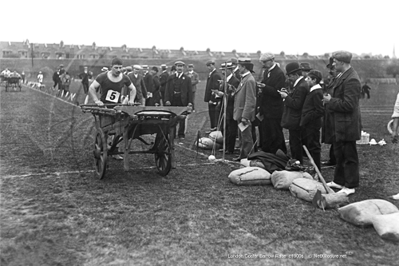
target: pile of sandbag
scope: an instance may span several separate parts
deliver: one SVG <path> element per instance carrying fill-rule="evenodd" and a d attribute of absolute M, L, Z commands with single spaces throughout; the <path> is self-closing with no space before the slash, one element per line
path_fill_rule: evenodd
<path fill-rule="evenodd" d="M 360 227 L 373 226 L 381 238 L 394 241 L 399 241 L 399 211 L 397 207 L 393 204 L 388 201 L 379 199 L 371 199 L 350 204 L 340 208 L 337 210 L 340 214 L 340 218 L 350 223 Z"/>
<path fill-rule="evenodd" d="M 243 167 L 245 168 L 238 169 L 231 172 L 228 177 L 231 182 L 238 185 L 267 185 L 271 184 L 271 176 L 269 172 L 259 167 Z"/>
<path fill-rule="evenodd" d="M 204 150 L 220 149 L 223 144 L 223 136 L 221 131 L 214 131 L 209 134 L 209 137 L 202 137 L 198 139 L 199 140 L 195 142 L 195 145 Z"/>

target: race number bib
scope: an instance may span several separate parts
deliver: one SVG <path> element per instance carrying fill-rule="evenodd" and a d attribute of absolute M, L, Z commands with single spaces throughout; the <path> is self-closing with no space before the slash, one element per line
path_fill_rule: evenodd
<path fill-rule="evenodd" d="M 120 93 L 116 91 L 112 90 L 108 90 L 106 96 L 106 101 L 108 101 L 116 103 L 119 101 Z"/>

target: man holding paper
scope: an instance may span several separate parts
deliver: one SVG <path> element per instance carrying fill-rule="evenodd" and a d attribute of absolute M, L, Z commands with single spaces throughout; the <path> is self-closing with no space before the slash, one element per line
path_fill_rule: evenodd
<path fill-rule="evenodd" d="M 256 99 L 256 83 L 255 79 L 252 74 L 253 72 L 253 64 L 250 59 L 239 59 L 238 64 L 239 70 L 242 78 L 234 96 L 234 104 L 233 119 L 238 122 L 239 132 L 239 136 L 241 143 L 239 156 L 232 160 L 239 161 L 242 159 L 247 158 L 251 151 L 253 145 L 252 130 L 252 123 L 255 119 Z"/>

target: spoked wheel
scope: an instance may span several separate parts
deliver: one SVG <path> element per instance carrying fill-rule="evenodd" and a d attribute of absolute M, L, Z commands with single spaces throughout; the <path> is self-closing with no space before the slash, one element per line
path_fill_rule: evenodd
<path fill-rule="evenodd" d="M 107 147 L 107 142 L 106 142 L 104 134 L 102 132 L 98 132 L 95 139 L 93 154 L 94 154 L 94 161 L 95 173 L 96 177 L 100 179 L 104 178 L 107 166 L 107 152 L 108 154 Z"/>
<path fill-rule="evenodd" d="M 164 136 L 159 142 L 157 146 L 156 147 L 155 156 L 155 160 L 156 166 L 160 175 L 165 176 L 170 172 L 172 159 L 171 147 L 168 136 Z"/>

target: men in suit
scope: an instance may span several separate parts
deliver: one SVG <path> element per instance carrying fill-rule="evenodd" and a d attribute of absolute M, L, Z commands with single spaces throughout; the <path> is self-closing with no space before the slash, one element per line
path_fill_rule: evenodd
<path fill-rule="evenodd" d="M 259 101 L 259 106 L 260 108 L 259 113 L 262 119 L 260 125 L 261 142 L 260 144 L 262 151 L 275 154 L 279 149 L 286 153 L 287 152 L 283 132 L 281 125 L 281 120 L 283 112 L 283 101 L 278 91 L 285 86 L 285 76 L 283 72 L 274 60 L 274 55 L 271 53 L 265 53 L 261 55 L 259 61 L 262 63 L 264 70 L 262 82 L 258 84 L 260 92 Z"/>
<path fill-rule="evenodd" d="M 183 69 L 186 63 L 180 61 L 175 62 L 176 71 L 175 75 L 169 77 L 166 85 L 165 96 L 165 105 L 170 106 L 188 106 L 192 107 L 192 95 L 191 80 L 188 76 L 183 73 Z M 179 121 L 178 137 L 181 139 L 185 139 L 185 124 L 186 122 L 185 119 Z"/>
<path fill-rule="evenodd" d="M 152 77 L 153 89 L 153 93 L 152 91 L 150 96 L 151 96 L 147 101 L 148 104 L 145 105 L 149 106 L 159 106 L 160 104 L 160 83 L 159 78 L 157 74 L 158 72 L 158 68 L 155 66 L 153 66 L 150 70 L 150 74 Z"/>
<path fill-rule="evenodd" d="M 324 94 L 323 101 L 328 111 L 332 112 L 333 124 L 333 130 L 328 133 L 333 135 L 333 140 L 334 152 L 337 162 L 334 174 L 334 180 L 326 184 L 331 187 L 341 189 L 339 192 L 350 194 L 355 193 L 355 189 L 359 184 L 359 163 L 356 145 L 356 140 L 359 140 L 361 136 L 361 118 L 360 114 L 359 101 L 361 90 L 361 86 L 359 77 L 356 71 L 350 65 L 352 54 L 346 51 L 333 52 L 333 65 L 338 72 L 341 72 L 333 86 L 333 94 Z"/>
<path fill-rule="evenodd" d="M 241 141 L 240 151 L 240 155 L 233 160 L 238 161 L 244 158 L 247 158 L 251 151 L 253 145 L 252 130 L 252 123 L 255 119 L 256 97 L 256 83 L 255 79 L 252 74 L 253 72 L 253 64 L 250 59 L 243 58 L 245 59 L 239 59 L 238 64 L 239 70 L 242 78 L 240 83 L 235 93 L 234 102 L 233 118 L 239 125 L 239 138 Z"/>
<path fill-rule="evenodd" d="M 128 73 L 128 76 L 136 88 L 137 93 L 136 96 L 135 102 L 137 102 L 141 104 L 143 107 L 145 104 L 145 99 L 144 95 L 147 95 L 147 92 L 143 78 L 143 76 L 139 73 L 142 69 L 143 68 L 139 65 L 134 65 L 133 68 L 132 72 Z"/>
<path fill-rule="evenodd" d="M 185 74 L 190 77 L 192 85 L 192 94 L 193 108 L 193 112 L 195 112 L 195 99 L 196 91 L 197 87 L 196 86 L 199 82 L 199 74 L 194 71 L 194 66 L 193 64 L 189 64 L 188 66 L 188 70 Z"/>
<path fill-rule="evenodd" d="M 241 79 L 241 77 L 238 66 L 238 60 L 235 58 L 231 58 L 230 62 L 231 62 L 233 68 L 232 69 L 233 73 L 236 78 L 236 79 L 240 81 Z"/>
<path fill-rule="evenodd" d="M 302 111 L 302 115 L 300 125 L 303 129 L 303 138 L 306 142 L 304 143 L 309 151 L 318 169 L 321 169 L 321 150 L 320 135 L 320 131 L 322 124 L 322 118 L 324 115 L 324 108 L 322 103 L 323 95 L 323 89 L 320 83 L 322 79 L 322 75 L 320 71 L 314 70 L 310 70 L 305 79 L 309 86 L 310 90 L 306 97 L 303 107 Z"/>
<path fill-rule="evenodd" d="M 289 142 L 291 154 L 291 157 L 303 163 L 302 130 L 300 126 L 300 122 L 301 118 L 303 105 L 306 97 L 309 91 L 308 85 L 302 75 L 302 70 L 297 62 L 293 62 L 286 65 L 286 70 L 288 78 L 293 83 L 293 87 L 291 92 L 284 88 L 282 88 L 279 92 L 281 96 L 284 100 L 284 107 L 281 124 L 283 128 L 289 129 Z"/>
<path fill-rule="evenodd" d="M 209 133 L 217 130 L 217 123 L 219 114 L 217 111 L 217 103 L 215 95 L 215 92 L 219 90 L 219 80 L 222 80 L 221 74 L 217 72 L 214 61 L 208 61 L 206 64 L 207 68 L 209 69 L 209 73 L 206 85 L 205 93 L 204 97 L 204 101 L 208 103 L 208 108 L 210 120 L 210 130 L 206 132 Z"/>
<path fill-rule="evenodd" d="M 160 90 L 162 102 L 164 105 L 165 91 L 166 85 L 169 75 L 167 68 L 168 67 L 164 64 L 162 64 L 161 67 L 162 73 L 161 73 L 159 78 L 160 84 Z"/>
<path fill-rule="evenodd" d="M 234 154 L 235 144 L 238 129 L 237 125 L 237 121 L 235 121 L 233 117 L 234 109 L 234 98 L 235 92 L 238 87 L 240 82 L 235 76 L 233 72 L 235 66 L 230 62 L 226 64 L 224 62 L 221 66 L 221 70 L 224 77 L 226 73 L 226 80 L 221 81 L 219 95 L 223 95 L 223 96 L 227 97 L 226 114 L 226 133 L 222 132 L 225 136 L 226 146 L 226 154 Z M 222 113 L 224 108 L 222 104 Z"/>
<path fill-rule="evenodd" d="M 147 105 L 149 105 L 154 106 L 154 102 L 152 98 L 151 100 L 154 90 L 153 78 L 152 75 L 150 73 L 148 65 L 144 65 L 142 66 L 143 70 L 143 78 L 146 90 L 147 90 L 147 93 L 144 98 L 146 98 L 145 103 Z"/>

